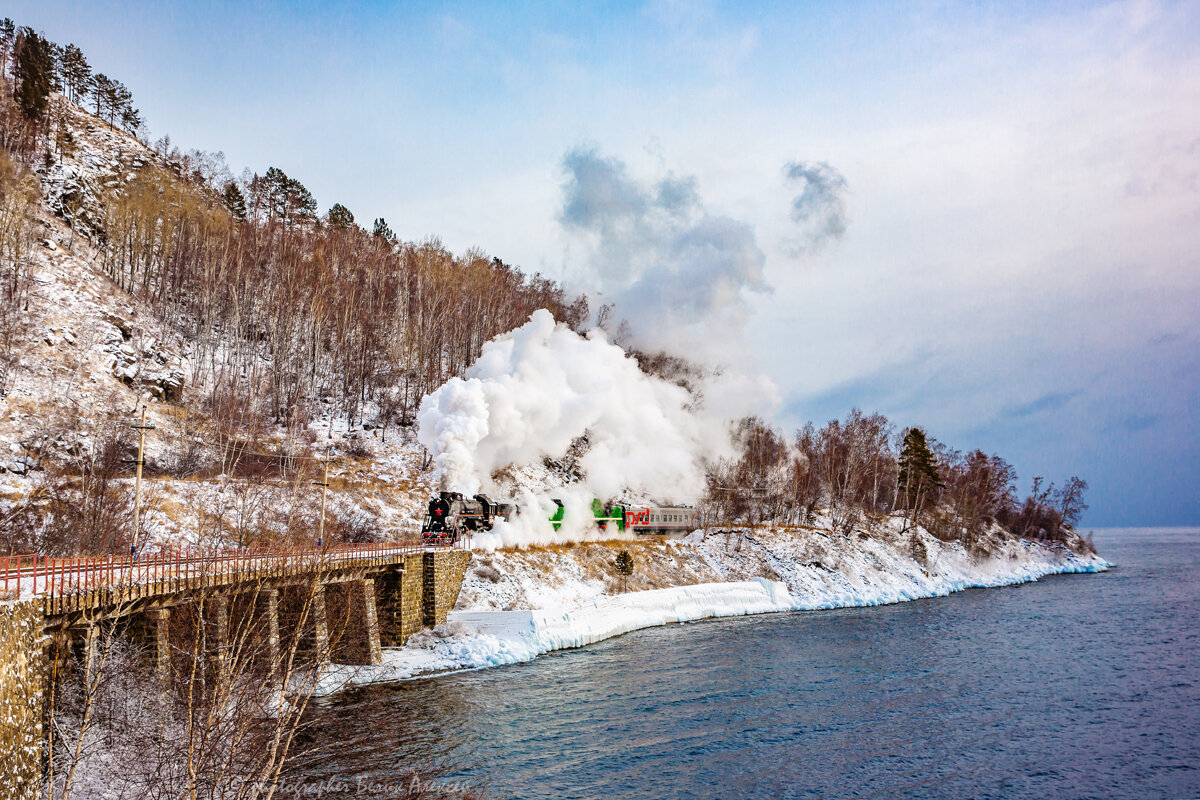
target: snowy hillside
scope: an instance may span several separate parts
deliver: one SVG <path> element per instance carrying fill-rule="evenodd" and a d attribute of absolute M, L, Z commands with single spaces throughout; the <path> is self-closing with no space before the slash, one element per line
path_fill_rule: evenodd
<path fill-rule="evenodd" d="M 280 470 L 245 481 L 211 470 L 190 471 L 184 461 L 220 463 L 231 444 L 214 434 L 214 420 L 197 407 L 195 346 L 177 326 L 108 277 L 95 234 L 104 219 L 104 198 L 120 196 L 146 168 L 168 169 L 163 156 L 59 97 L 55 102 L 74 144 L 51 164 L 35 170 L 41 199 L 32 206 L 33 245 L 23 262 L 28 287 L 21 325 L 8 342 L 0 414 L 0 515 L 9 538 L 25 549 L 37 546 L 36 526 L 45 525 L 47 504 L 73 491 L 69 477 L 103 472 L 117 515 L 127 515 L 136 435 L 129 425 L 144 402 L 152 429 L 147 436 L 143 548 L 173 542 L 224 541 L 244 530 L 311 531 L 321 499 L 311 480 L 320 476 L 315 464 L 301 476 Z M 264 430 L 254 433 L 254 450 L 331 453 L 329 517 L 356 536 L 399 538 L 416 534 L 423 505 L 431 490 L 412 431 L 389 431 L 386 437 L 368 422 L 351 428 L 331 409 L 301 430 Z M 117 442 L 118 452 L 104 452 L 110 442 Z"/>

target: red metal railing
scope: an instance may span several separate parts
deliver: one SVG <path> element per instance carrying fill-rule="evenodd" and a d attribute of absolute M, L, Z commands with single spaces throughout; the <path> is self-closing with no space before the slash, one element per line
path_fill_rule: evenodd
<path fill-rule="evenodd" d="M 2 598 L 43 597 L 54 598 L 134 585 L 183 583 L 200 578 L 227 580 L 230 576 L 246 579 L 321 569 L 376 564 L 400 556 L 432 550 L 439 551 L 453 549 L 453 545 L 432 546 L 414 543 L 340 545 L 321 548 L 294 548 L 248 547 L 222 550 L 166 549 L 133 555 L 109 555 L 63 558 L 27 554 L 0 557 L 0 573 L 3 577 Z"/>

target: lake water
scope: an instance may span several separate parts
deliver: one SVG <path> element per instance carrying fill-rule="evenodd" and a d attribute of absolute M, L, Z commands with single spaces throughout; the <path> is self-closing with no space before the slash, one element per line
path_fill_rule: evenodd
<path fill-rule="evenodd" d="M 1018 587 L 981 590 L 884 607 L 743 617 L 640 631 L 578 650 L 555 653 L 526 664 L 351 691 L 315 704 L 313 740 L 325 755 L 307 759 L 294 776 L 326 797 L 383 797 L 412 767 L 433 766 L 495 798 L 1011 798 L 1200 798 L 1200 529 L 1097 530 L 1097 548 L 1118 567 L 1107 574 L 1051 577 Z"/>

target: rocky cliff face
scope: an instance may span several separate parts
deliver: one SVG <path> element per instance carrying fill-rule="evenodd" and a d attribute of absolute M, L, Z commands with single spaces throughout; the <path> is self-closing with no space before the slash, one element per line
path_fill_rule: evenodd
<path fill-rule="evenodd" d="M 38 170 L 46 208 L 84 238 L 102 236 L 104 232 L 104 197 L 118 191 L 135 179 L 139 171 L 150 165 L 166 167 L 164 159 L 135 138 L 108 125 L 61 98 L 56 98 L 56 112 L 62 114 L 67 131 L 55 153 L 57 160 L 49 166 L 41 165 Z"/>

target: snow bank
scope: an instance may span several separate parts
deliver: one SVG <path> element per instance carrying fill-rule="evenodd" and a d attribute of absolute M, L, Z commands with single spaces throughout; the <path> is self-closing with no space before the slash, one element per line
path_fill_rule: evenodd
<path fill-rule="evenodd" d="M 585 543 L 563 548 L 538 548 L 477 552 L 464 581 L 457 608 L 461 610 L 499 610 L 572 607 L 615 592 L 612 563 L 619 549 L 628 549 L 636 565 L 628 587 L 639 590 L 703 583 L 749 580 L 759 577 L 782 581 L 802 609 L 876 605 L 941 595 L 971 587 L 999 586 L 1034 580 L 1048 574 L 1103 571 L 1110 565 L 1095 555 L 1080 555 L 1064 547 L 997 536 L 988 540 L 990 555 L 971 555 L 960 542 L 944 542 L 922 530 L 901 532 L 890 528 L 885 520 L 871 535 L 844 535 L 817 528 L 780 528 L 711 533 L 696 532 L 682 540 L 642 539 L 617 543 Z"/>
<path fill-rule="evenodd" d="M 703 584 L 637 592 L 605 597 L 570 609 L 452 612 L 447 624 L 412 635 L 405 648 L 384 650 L 382 665 L 369 667 L 334 666 L 322 680 L 320 692 L 327 693 L 345 686 L 406 679 L 420 674 L 487 667 L 528 661 L 554 650 L 579 647 L 643 628 L 710 618 L 787 611 L 798 607 L 782 582 L 762 579 L 748 581 Z"/>
<path fill-rule="evenodd" d="M 996 587 L 1033 581 L 1050 574 L 1105 572 L 1111 565 L 1100 557 L 1025 541 L 1010 541 L 990 559 L 974 559 L 958 544 L 939 543 L 930 536 L 926 545 L 931 564 L 925 567 L 888 541 L 846 537 L 838 540 L 823 534 L 789 537 L 776 535 L 759 540 L 742 535 L 734 547 L 728 535 L 700 537 L 654 545 L 679 563 L 681 553 L 704 564 L 713 576 L 731 576 L 754 570 L 780 575 L 784 580 L 761 578 L 712 582 L 604 596 L 604 583 L 586 577 L 578 563 L 583 547 L 536 553 L 540 566 L 553 565 L 555 578 L 524 576 L 526 595 L 551 603 L 575 596 L 592 596 L 578 605 L 516 610 L 469 609 L 452 612 L 447 624 L 412 635 L 405 648 L 384 650 L 382 665 L 375 667 L 333 666 L 322 682 L 321 692 L 328 693 L 349 685 L 401 680 L 420 675 L 526 662 L 550 651 L 583 646 L 639 629 L 708 618 L 774 612 L 872 606 L 945 595 L 970 588 Z M 812 535 L 829 539 L 826 549 L 813 549 Z M 493 570 L 498 562 L 512 571 L 514 553 L 505 561 L 488 563 Z M 812 557 L 819 553 L 836 568 Z M 551 592 L 547 582 L 560 584 Z"/>
<path fill-rule="evenodd" d="M 707 536 L 698 533 L 671 547 L 694 552 L 722 579 L 736 579 L 748 573 L 771 576 L 784 582 L 802 610 L 873 606 L 944 595 L 970 588 L 998 587 L 1033 581 L 1051 574 L 1102 572 L 1112 565 L 1094 554 L 1080 555 L 1065 547 L 1003 537 L 992 538 L 990 556 L 972 556 L 961 542 L 943 542 L 923 531 L 895 537 L 882 530 L 871 536 L 860 535 L 842 536 L 823 531 L 777 531 Z M 914 541 L 922 556 L 914 557 Z"/>
<path fill-rule="evenodd" d="M 971 555 L 960 542 L 943 542 L 921 530 L 903 532 L 884 523 L 872 534 L 841 535 L 818 529 L 770 529 L 703 534 L 699 531 L 682 540 L 644 540 L 477 554 L 465 581 L 457 609 L 445 625 L 413 635 L 404 649 L 385 650 L 379 667 L 333 667 L 322 684 L 322 692 L 332 692 L 345 685 L 401 680 L 419 675 L 524 662 L 553 650 L 578 647 L 642 628 L 714 617 L 786 611 L 872 606 L 945 595 L 970 588 L 997 587 L 1034 581 L 1051 574 L 1104 572 L 1112 565 L 1096 555 L 1076 553 L 1063 546 L 997 537 L 989 541 L 990 555 Z M 617 550 L 629 549 L 637 565 L 631 584 L 646 590 L 614 595 L 610 564 Z"/>
<path fill-rule="evenodd" d="M 919 567 L 910 568 L 902 562 L 887 563 L 875 553 L 863 552 L 857 564 L 844 564 L 840 571 L 832 571 L 822 566 L 805 565 L 790 571 L 788 583 L 796 593 L 798 610 L 806 610 L 873 606 L 941 596 L 971 588 L 999 587 L 1035 581 L 1047 575 L 1075 573 L 1093 573 L 1107 570 L 1110 565 L 1100 558 L 1080 556 L 1074 553 L 1048 553 L 1027 543 L 1004 558 L 973 562 L 963 551 L 947 548 L 935 573 Z"/>

